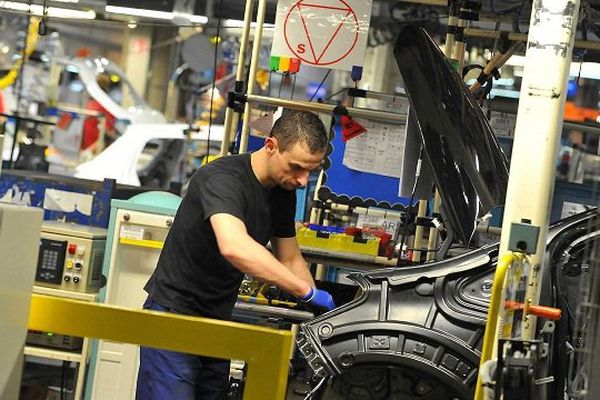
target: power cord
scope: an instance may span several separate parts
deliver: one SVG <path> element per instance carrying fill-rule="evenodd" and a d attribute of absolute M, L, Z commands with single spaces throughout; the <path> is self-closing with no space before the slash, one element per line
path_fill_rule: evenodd
<path fill-rule="evenodd" d="M 324 83 L 329 76 L 331 69 L 329 69 L 325 75 L 317 88 L 313 93 L 309 101 L 310 102 L 312 102 L 321 88 Z"/>
<path fill-rule="evenodd" d="M 312 396 L 316 393 L 328 378 L 329 377 L 323 377 L 319 383 L 310 391 L 304 399 L 305 400 L 312 400 L 313 398 Z"/>
<path fill-rule="evenodd" d="M 66 375 L 67 361 L 63 361 L 61 369 L 61 376 L 60 395 L 60 399 L 62 400 L 66 400 L 66 387 L 65 389 L 67 378 L 66 380 Z"/>

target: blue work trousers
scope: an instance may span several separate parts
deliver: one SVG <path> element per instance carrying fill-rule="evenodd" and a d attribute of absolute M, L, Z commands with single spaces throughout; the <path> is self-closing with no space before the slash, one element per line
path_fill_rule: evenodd
<path fill-rule="evenodd" d="M 229 371 L 230 361 L 146 347 L 140 347 L 140 365 L 137 383 L 136 400 L 226 400 L 229 384 Z M 174 310 L 168 309 L 148 298 L 142 308 L 146 309 L 178 313 Z"/>

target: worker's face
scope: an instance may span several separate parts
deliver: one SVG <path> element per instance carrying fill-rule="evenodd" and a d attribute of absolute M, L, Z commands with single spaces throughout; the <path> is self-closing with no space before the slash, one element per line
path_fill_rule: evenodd
<path fill-rule="evenodd" d="M 276 138 L 270 137 L 266 139 L 265 145 L 269 158 L 269 174 L 274 183 L 282 187 L 287 190 L 292 190 L 298 187 L 307 186 L 309 173 L 320 166 L 325 154 L 324 151 L 313 155 L 304 143 L 296 143 L 290 148 L 284 151 L 280 151 Z"/>

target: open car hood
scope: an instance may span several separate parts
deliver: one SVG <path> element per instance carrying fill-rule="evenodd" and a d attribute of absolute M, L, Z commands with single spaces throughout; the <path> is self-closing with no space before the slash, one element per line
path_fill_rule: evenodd
<path fill-rule="evenodd" d="M 409 99 L 417 118 L 426 157 L 432 168 L 435 182 L 442 200 L 442 213 L 446 221 L 453 229 L 458 240 L 467 246 L 476 229 L 477 219 L 495 207 L 504 203 L 508 178 L 508 162 L 499 145 L 490 126 L 479 105 L 439 48 L 422 27 L 406 26 L 401 32 L 395 45 L 394 54 L 401 73 Z"/>

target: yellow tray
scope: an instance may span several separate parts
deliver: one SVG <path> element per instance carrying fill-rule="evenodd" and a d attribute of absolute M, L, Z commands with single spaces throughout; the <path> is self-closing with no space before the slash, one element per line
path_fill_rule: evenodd
<path fill-rule="evenodd" d="M 300 245 L 303 246 L 327 249 L 348 252 L 370 255 L 377 256 L 379 251 L 380 238 L 370 238 L 364 243 L 354 241 L 354 236 L 341 233 L 330 233 L 328 238 L 317 237 L 317 232 L 305 227 L 300 227 L 297 231 L 297 240 Z"/>

